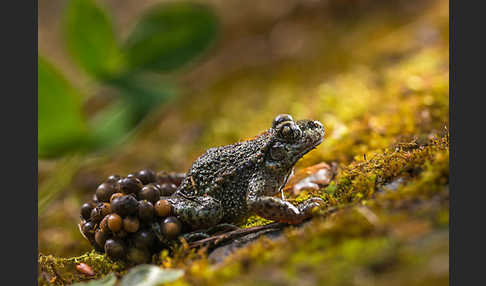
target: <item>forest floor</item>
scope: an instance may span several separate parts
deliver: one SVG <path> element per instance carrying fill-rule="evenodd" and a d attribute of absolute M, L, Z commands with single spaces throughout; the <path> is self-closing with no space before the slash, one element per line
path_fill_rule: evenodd
<path fill-rule="evenodd" d="M 287 20 L 296 25 L 314 25 L 326 32 L 325 42 L 311 35 L 313 49 L 303 58 L 290 57 L 255 66 L 246 66 L 208 79 L 208 83 L 191 86 L 189 91 L 162 108 L 142 125 L 130 141 L 110 153 L 86 158 L 73 157 L 39 163 L 39 188 L 61 187 L 65 190 L 39 214 L 39 285 L 63 285 L 78 281 L 101 277 L 112 271 L 122 276 L 130 267 L 122 263 L 113 263 L 103 255 L 94 252 L 78 231 L 79 209 L 82 202 L 90 199 L 97 185 L 113 172 L 124 175 L 143 168 L 184 172 L 194 160 L 208 148 L 232 143 L 252 137 L 269 128 L 275 115 L 288 112 L 296 119 L 312 119 L 322 121 L 327 131 L 323 144 L 300 160 L 296 167 L 296 174 L 323 162 L 337 165 L 336 174 L 331 182 L 318 188 L 294 191 L 292 184 L 285 188 L 285 195 L 293 204 L 314 195 L 323 198 L 325 203 L 313 219 L 300 226 L 288 226 L 276 236 L 262 236 L 214 264 L 202 248 L 197 251 L 185 245 L 173 250 L 175 254 L 170 256 L 164 251 L 153 261 L 165 268 L 182 268 L 186 274 L 173 285 L 447 285 L 449 280 L 449 10 L 447 1 L 432 1 L 428 5 L 399 16 L 388 9 L 371 11 L 351 22 L 320 22 L 311 17 L 300 22 L 298 13 Z M 90 265 L 96 273 L 92 278 L 78 272 L 74 266 L 81 262 Z M 253 216 L 244 227 L 260 226 L 271 222 Z M 192 81 L 197 74 L 196 70 L 181 81 Z"/>

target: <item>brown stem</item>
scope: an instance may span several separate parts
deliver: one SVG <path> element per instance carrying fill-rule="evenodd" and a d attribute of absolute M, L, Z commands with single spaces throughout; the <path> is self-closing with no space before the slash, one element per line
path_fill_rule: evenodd
<path fill-rule="evenodd" d="M 50 266 L 56 278 L 57 277 L 63 284 L 67 284 L 67 280 L 66 282 L 57 271 L 55 266 L 53 262 L 49 263 Z"/>
<path fill-rule="evenodd" d="M 243 229 L 239 229 L 225 233 L 217 235 L 189 243 L 189 246 L 193 248 L 203 246 L 214 246 L 223 242 L 245 235 L 252 233 L 258 232 L 264 230 L 278 230 L 289 224 L 281 223 L 271 223 L 266 225 L 247 228 Z"/>

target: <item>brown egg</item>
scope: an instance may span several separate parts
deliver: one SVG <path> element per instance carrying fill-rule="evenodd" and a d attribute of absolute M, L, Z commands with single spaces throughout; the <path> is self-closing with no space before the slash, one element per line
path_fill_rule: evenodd
<path fill-rule="evenodd" d="M 104 246 L 106 241 L 109 237 L 109 235 L 100 230 L 97 230 L 95 233 L 95 240 L 98 245 L 102 247 Z"/>
<path fill-rule="evenodd" d="M 107 215 L 112 213 L 111 207 L 110 203 L 103 203 L 101 207 L 101 212 L 103 216 L 103 217 L 107 216 Z"/>
<path fill-rule="evenodd" d="M 146 185 L 147 184 L 152 183 L 156 181 L 156 175 L 154 171 L 149 169 L 144 169 L 140 171 L 139 171 L 136 177 L 142 181 L 142 183 Z"/>
<path fill-rule="evenodd" d="M 126 238 L 128 236 L 128 232 L 127 232 L 123 229 L 113 234 L 114 236 L 115 237 L 121 239 Z"/>
<path fill-rule="evenodd" d="M 81 229 L 82 233 L 86 236 L 86 238 L 90 241 L 94 240 L 95 232 L 95 223 L 93 222 L 89 222 L 89 221 L 82 224 Z"/>
<path fill-rule="evenodd" d="M 169 176 L 170 181 L 176 186 L 179 186 L 182 182 L 185 177 L 186 174 L 184 173 L 170 173 Z"/>
<path fill-rule="evenodd" d="M 100 185 L 99 186 L 96 191 L 96 196 L 98 201 L 101 202 L 109 202 L 111 195 L 119 191 L 119 187 L 118 184 L 108 183 L 104 183 Z"/>
<path fill-rule="evenodd" d="M 119 179 L 120 181 L 121 177 L 121 176 L 117 174 L 112 174 L 114 175 L 110 175 L 107 179 L 106 182 L 109 183 L 117 183 Z"/>
<path fill-rule="evenodd" d="M 180 234 L 182 227 L 181 223 L 177 218 L 172 216 L 173 217 L 168 217 L 163 221 L 161 225 L 162 231 L 163 234 L 170 239 L 172 239 L 176 237 Z"/>
<path fill-rule="evenodd" d="M 99 203 L 96 207 L 92 209 L 91 213 L 90 218 L 91 221 L 96 224 L 100 222 L 103 218 L 104 217 L 102 208 L 103 204 L 101 203 Z"/>
<path fill-rule="evenodd" d="M 127 256 L 127 260 L 132 263 L 135 264 L 140 264 L 149 263 L 151 259 L 151 256 L 148 250 L 144 249 L 141 249 L 133 247 L 128 250 Z"/>
<path fill-rule="evenodd" d="M 162 200 L 159 200 L 156 202 L 154 207 L 156 212 L 158 216 L 162 217 L 166 217 L 169 216 L 172 210 L 172 207 L 170 203 L 166 200 Z"/>
<path fill-rule="evenodd" d="M 151 184 L 144 186 L 140 191 L 138 195 L 139 200 L 146 200 L 152 203 L 156 203 L 160 198 L 160 191 L 155 185 Z"/>
<path fill-rule="evenodd" d="M 122 222 L 122 218 L 117 214 L 113 214 L 109 215 L 107 223 L 108 223 L 108 228 L 113 232 L 117 232 L 121 230 L 123 225 Z"/>
<path fill-rule="evenodd" d="M 132 240 L 134 245 L 138 248 L 143 249 L 143 248 L 150 249 L 154 246 L 156 239 L 155 235 L 149 230 L 141 230 L 139 231 L 133 235 Z"/>
<path fill-rule="evenodd" d="M 114 260 L 119 260 L 124 258 L 126 253 L 125 249 L 126 249 L 124 244 L 121 240 L 115 239 L 109 239 L 105 242 L 104 249 L 108 257 Z"/>
<path fill-rule="evenodd" d="M 111 204 L 111 207 L 113 211 L 123 217 L 130 215 L 138 211 L 138 201 L 131 195 L 125 195 L 120 197 L 114 198 Z"/>
<path fill-rule="evenodd" d="M 138 194 L 138 192 L 142 189 L 143 185 L 141 181 L 138 178 L 134 177 L 126 177 L 128 178 L 121 179 L 119 182 L 121 192 L 122 192 L 126 194 Z"/>
<path fill-rule="evenodd" d="M 101 221 L 99 225 L 100 230 L 104 233 L 108 234 L 110 231 L 110 230 L 108 226 L 108 221 L 109 215 L 106 215 Z"/>
<path fill-rule="evenodd" d="M 80 212 L 83 219 L 88 220 L 90 218 L 92 209 L 94 208 L 94 205 L 95 204 L 87 202 L 89 203 L 85 203 L 81 206 L 81 210 Z"/>
<path fill-rule="evenodd" d="M 148 223 L 151 222 L 154 216 L 155 212 L 153 205 L 151 202 L 144 200 L 139 202 L 138 212 L 138 216 L 141 221 L 144 222 Z"/>
<path fill-rule="evenodd" d="M 175 184 L 169 183 L 164 183 L 159 185 L 157 185 L 160 191 L 160 195 L 163 196 L 170 196 L 177 190 L 177 186 Z"/>
<path fill-rule="evenodd" d="M 138 231 L 140 224 L 138 218 L 130 216 L 123 219 L 123 228 L 126 232 L 133 233 Z"/>
<path fill-rule="evenodd" d="M 112 202 L 115 198 L 120 198 L 118 197 L 124 196 L 124 194 L 119 192 L 120 193 L 116 193 L 112 194 L 112 196 L 110 198 L 110 205 Z"/>

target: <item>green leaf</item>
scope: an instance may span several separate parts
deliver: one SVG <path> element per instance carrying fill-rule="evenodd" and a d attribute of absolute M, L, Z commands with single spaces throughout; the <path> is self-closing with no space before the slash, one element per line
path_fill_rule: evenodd
<path fill-rule="evenodd" d="M 37 202 L 38 204 L 38 215 L 42 215 L 49 207 L 51 203 L 57 199 L 69 185 L 72 181 L 74 177 L 81 167 L 83 163 L 82 154 L 74 154 L 65 156 L 57 160 L 56 166 L 56 170 L 53 170 L 41 185 L 39 185 L 38 198 Z"/>
<path fill-rule="evenodd" d="M 110 81 L 111 84 L 120 89 L 122 97 L 124 96 L 126 103 L 130 105 L 134 114 L 135 124 L 144 118 L 151 111 L 167 101 L 176 95 L 176 90 L 173 84 L 167 81 L 162 80 L 138 74 L 127 74 L 123 77 Z"/>
<path fill-rule="evenodd" d="M 131 269 L 128 274 L 124 276 L 119 286 L 130 286 L 134 285 L 141 286 L 154 286 L 169 282 L 175 281 L 184 275 L 184 271 L 179 269 L 163 269 L 159 267 L 151 265 L 145 264 L 147 265 L 140 265 Z"/>
<path fill-rule="evenodd" d="M 142 17 L 127 41 L 125 48 L 129 64 L 133 68 L 145 68 L 157 71 L 169 71 L 179 67 L 193 59 L 211 45 L 216 37 L 218 25 L 218 21 L 212 10 L 207 7 L 200 4 L 188 2 L 175 2 L 173 3 L 164 3 L 152 9 Z"/>
<path fill-rule="evenodd" d="M 79 282 L 77 283 L 71 285 L 73 286 L 114 286 L 116 282 L 116 276 L 112 273 L 110 273 L 110 274 L 101 279 L 89 281 L 90 282 Z"/>
<path fill-rule="evenodd" d="M 87 72 L 100 79 L 109 78 L 121 71 L 122 60 L 120 48 L 118 44 L 109 18 L 106 12 L 95 4 L 93 0 L 71 0 L 67 8 L 66 17 L 64 23 L 64 33 L 68 49 L 70 53 L 73 57 Z"/>
<path fill-rule="evenodd" d="M 38 152 L 40 157 L 45 157 L 57 155 L 76 150 L 82 147 L 87 134 L 87 130 L 81 112 L 81 104 L 79 95 L 62 76 L 56 69 L 43 58 L 39 55 L 38 66 Z"/>
<path fill-rule="evenodd" d="M 129 135 L 131 131 L 135 126 L 134 113 L 133 108 L 123 99 L 122 99 L 103 110 L 93 118 L 90 122 L 93 131 L 92 138 L 94 147 L 101 148 L 107 148 L 122 143 Z"/>
<path fill-rule="evenodd" d="M 151 79 L 134 75 L 126 75 L 121 78 L 112 79 L 107 82 L 120 90 L 121 98 L 95 116 L 90 122 L 90 126 L 93 131 L 92 142 L 95 147 L 102 148 L 111 147 L 121 143 L 130 136 L 140 122 L 161 104 L 173 97 L 176 93 L 175 89 L 169 82 Z"/>

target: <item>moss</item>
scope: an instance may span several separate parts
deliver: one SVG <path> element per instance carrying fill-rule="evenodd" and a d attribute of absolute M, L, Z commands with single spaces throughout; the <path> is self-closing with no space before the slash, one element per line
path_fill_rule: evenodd
<path fill-rule="evenodd" d="M 183 244 L 171 250 L 172 256 L 166 250 L 162 253 L 158 263 L 164 267 L 181 267 L 187 270 L 187 276 L 175 285 L 200 284 L 220 285 L 238 278 L 251 284 L 245 277 L 258 277 L 254 281 L 289 284 L 298 283 L 303 272 L 311 276 L 312 280 L 333 285 L 352 282 L 349 273 L 364 271 L 370 275 L 378 275 L 392 268 L 405 269 L 412 264 L 404 258 L 407 254 L 400 254 L 406 244 L 430 233 L 436 224 L 438 229 L 447 228 L 447 223 L 444 219 L 448 212 L 448 136 L 434 139 L 422 146 L 411 143 L 385 150 L 366 161 L 354 162 L 344 167 L 331 185 L 317 191 L 301 193 L 295 200 L 317 195 L 326 199 L 328 206 L 322 213 L 302 228 L 291 227 L 285 230 L 284 240 L 274 241 L 263 238 L 246 248 L 239 251 L 218 268 L 210 267 L 203 248 L 197 251 Z M 69 282 L 87 279 L 73 269 L 76 263 L 83 262 L 93 267 L 98 277 L 112 271 L 122 274 L 126 266 L 120 263 L 114 263 L 94 251 L 81 256 L 67 259 L 39 255 L 39 269 L 49 277 Z M 405 173 L 411 173 L 407 183 L 394 191 L 378 191 L 379 187 Z M 281 269 L 274 281 L 261 272 L 261 269 Z M 253 218 L 248 221 L 247 226 L 268 223 L 260 219 Z M 337 207 L 337 211 L 332 213 L 327 212 L 332 207 Z M 437 204 L 430 204 L 433 198 Z"/>
<path fill-rule="evenodd" d="M 248 218 L 248 219 L 241 227 L 245 228 L 264 225 L 274 222 L 273 221 L 265 219 L 261 217 L 255 215 Z"/>
<path fill-rule="evenodd" d="M 336 178 L 337 184 L 328 187 L 323 191 L 332 195 L 338 203 L 352 202 L 358 200 L 366 199 L 372 197 L 378 186 L 388 182 L 392 179 L 404 174 L 414 173 L 414 172 L 429 165 L 431 160 L 442 158 L 448 154 L 448 136 L 431 140 L 428 146 L 422 146 L 412 143 L 413 149 L 411 150 L 398 147 L 394 150 L 387 150 L 381 154 L 377 154 L 367 161 L 362 161 L 354 162 L 345 168 Z"/>
<path fill-rule="evenodd" d="M 126 265 L 121 262 L 113 262 L 107 257 L 93 250 L 80 256 L 68 258 L 61 258 L 48 255 L 39 254 L 38 258 L 39 276 L 39 285 L 63 285 L 66 283 L 72 283 L 92 278 L 94 279 L 102 277 L 110 272 L 114 272 L 122 274 L 126 269 Z M 75 266 L 80 263 L 84 263 L 90 266 L 96 274 L 93 277 L 77 272 Z"/>
<path fill-rule="evenodd" d="M 440 233 L 440 229 L 447 229 L 447 225 L 437 219 L 446 216 L 448 209 L 448 192 L 445 187 L 448 179 L 448 146 L 446 137 L 433 141 L 430 145 L 410 151 L 398 150 L 386 151 L 369 161 L 350 164 L 339 178 L 335 186 L 339 189 L 336 200 L 341 208 L 337 212 L 316 218 L 303 228 L 290 228 L 285 231 L 285 239 L 276 242 L 263 238 L 245 249 L 240 250 L 222 266 L 207 273 L 208 268 L 198 267 L 192 269 L 206 269 L 203 276 L 197 271 L 189 271 L 189 276 L 185 277 L 187 283 L 198 285 L 221 285 L 238 281 L 242 284 L 257 284 L 263 281 L 272 284 L 293 285 L 305 279 L 328 285 L 339 285 L 357 282 L 353 280 L 360 273 L 366 276 L 362 284 L 366 286 L 365 279 L 374 279 L 389 272 L 410 281 L 406 276 L 407 271 L 417 271 L 417 267 L 427 264 L 429 260 L 409 249 L 416 247 L 415 243 L 420 239 L 429 240 L 431 233 Z M 379 192 L 371 196 L 369 189 L 375 189 L 378 181 L 383 182 L 416 168 L 423 170 L 417 175 L 410 178 L 408 183 L 395 191 Z M 354 192 L 367 193 L 359 199 L 349 194 Z M 383 166 L 393 161 L 395 168 L 383 170 Z M 274 277 L 263 270 L 276 271 L 282 272 Z M 371 180 L 363 180 L 370 174 L 378 174 Z M 436 204 L 430 204 L 430 198 L 437 198 Z M 440 247 L 447 249 L 444 240 Z M 433 224 L 440 226 L 434 230 Z"/>

